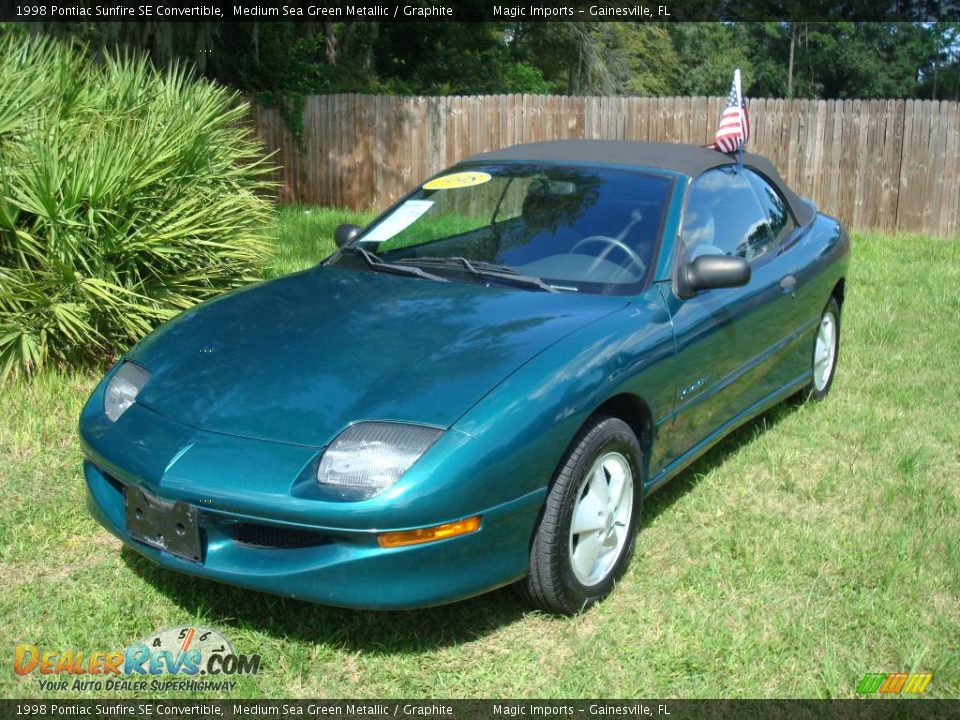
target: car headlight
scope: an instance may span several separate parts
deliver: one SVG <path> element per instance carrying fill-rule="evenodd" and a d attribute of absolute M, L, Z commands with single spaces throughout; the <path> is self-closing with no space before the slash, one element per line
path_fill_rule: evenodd
<path fill-rule="evenodd" d="M 113 423 L 132 405 L 140 391 L 150 378 L 149 372 L 135 364 L 125 361 L 113 375 L 107 385 L 104 394 L 104 412 Z"/>
<path fill-rule="evenodd" d="M 333 441 L 323 454 L 318 468 L 317 479 L 321 485 L 334 487 L 347 491 L 358 499 L 370 497 L 381 492 L 395 483 L 433 444 L 443 434 L 441 430 L 422 426 L 383 422 L 362 422 L 347 428 Z"/>

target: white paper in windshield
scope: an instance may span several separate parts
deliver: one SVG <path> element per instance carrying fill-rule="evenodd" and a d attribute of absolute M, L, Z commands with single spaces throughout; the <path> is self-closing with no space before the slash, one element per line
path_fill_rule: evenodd
<path fill-rule="evenodd" d="M 405 229 L 423 215 L 433 205 L 433 201 L 427 200 L 411 200 L 402 204 L 375 227 L 372 231 L 362 238 L 361 242 L 382 242 L 391 238 Z"/>

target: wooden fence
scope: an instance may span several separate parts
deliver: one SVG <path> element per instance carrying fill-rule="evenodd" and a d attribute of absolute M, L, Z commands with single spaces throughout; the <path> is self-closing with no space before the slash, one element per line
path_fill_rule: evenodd
<path fill-rule="evenodd" d="M 626 139 L 705 144 L 710 141 L 726 98 L 575 97 L 520 95 L 425 97 L 354 95 L 308 96 L 303 107 L 303 132 L 299 143 L 289 134 L 276 110 L 259 106 L 252 111 L 256 130 L 280 166 L 281 201 L 363 208 L 383 209 L 415 184 L 471 154 L 519 143 L 564 138 Z M 755 99 L 748 101 L 752 128 L 750 149 L 769 157 L 796 192 L 814 199 L 820 208 L 856 228 L 920 232 L 946 238 L 960 235 L 960 109 L 955 102 L 887 100 L 826 101 Z"/>

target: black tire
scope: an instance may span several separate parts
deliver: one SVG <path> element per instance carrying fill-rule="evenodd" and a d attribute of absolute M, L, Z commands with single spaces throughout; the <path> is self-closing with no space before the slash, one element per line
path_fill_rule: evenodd
<path fill-rule="evenodd" d="M 817 402 L 825 398 L 829 393 L 835 377 L 840 348 L 841 326 L 841 311 L 835 297 L 831 296 L 821 316 L 820 322 L 822 323 L 825 316 L 832 315 L 835 326 L 835 341 L 832 361 L 830 365 L 828 378 L 824 386 L 818 389 L 816 379 L 817 334 L 814 335 L 813 347 L 811 351 L 811 366 L 813 375 L 805 393 L 807 401 Z M 818 324 L 817 333 L 821 325 Z"/>
<path fill-rule="evenodd" d="M 641 522 L 642 500 L 642 452 L 636 436 L 627 424 L 616 418 L 598 416 L 588 421 L 575 438 L 556 472 L 546 500 L 543 512 L 531 544 L 529 575 L 518 583 L 517 589 L 522 597 L 534 606 L 549 612 L 570 615 L 579 613 L 603 598 L 610 592 L 629 564 Z M 574 509 L 587 473 L 601 456 L 613 452 L 619 453 L 626 459 L 632 474 L 633 503 L 625 542 L 616 561 L 601 580 L 586 586 L 575 576 L 570 557 L 571 539 L 570 532 Z"/>

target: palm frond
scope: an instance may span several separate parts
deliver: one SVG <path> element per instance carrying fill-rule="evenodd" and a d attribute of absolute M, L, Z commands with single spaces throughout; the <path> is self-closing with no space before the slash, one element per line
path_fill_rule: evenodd
<path fill-rule="evenodd" d="M 181 66 L 160 73 L 143 58 L 115 54 L 95 63 L 84 49 L 40 36 L 0 36 L 0 378 L 54 364 L 77 363 L 122 351 L 162 321 L 204 299 L 257 278 L 268 250 L 263 240 L 272 210 L 263 195 L 272 188 L 262 146 L 241 123 L 248 109 L 229 90 L 195 77 Z"/>

